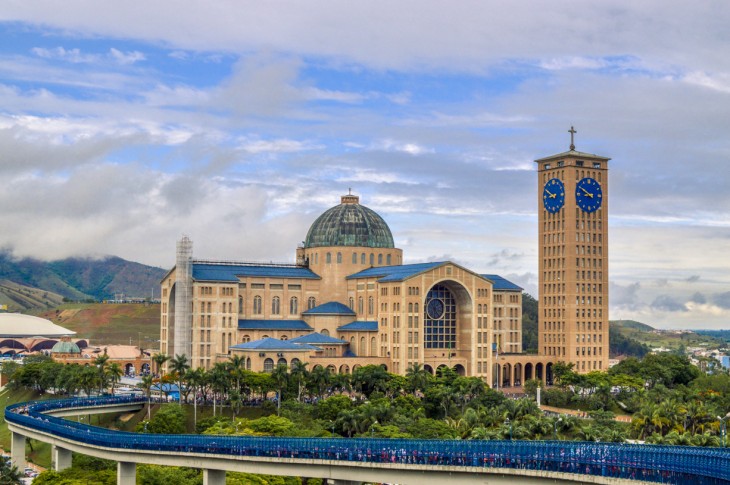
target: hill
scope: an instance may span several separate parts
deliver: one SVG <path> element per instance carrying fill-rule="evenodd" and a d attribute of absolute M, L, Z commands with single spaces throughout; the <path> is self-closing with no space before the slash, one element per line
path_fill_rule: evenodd
<path fill-rule="evenodd" d="M 656 330 L 649 325 L 637 321 L 629 320 L 612 320 L 610 324 L 620 328 L 626 328 L 646 332 L 650 332 Z"/>
<path fill-rule="evenodd" d="M 10 311 L 21 311 L 33 308 L 46 308 L 57 305 L 55 294 L 63 299 L 73 301 L 114 299 L 115 295 L 122 294 L 128 297 L 144 298 L 151 295 L 153 290 L 158 291 L 159 283 L 167 270 L 129 261 L 112 256 L 99 259 L 85 258 L 69 258 L 62 260 L 47 262 L 30 258 L 14 259 L 7 253 L 0 253 L 0 283 L 4 289 L 1 294 L 5 295 Z"/>

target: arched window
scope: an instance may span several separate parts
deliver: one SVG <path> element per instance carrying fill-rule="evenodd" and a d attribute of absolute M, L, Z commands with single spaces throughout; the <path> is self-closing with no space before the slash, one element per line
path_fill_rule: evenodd
<path fill-rule="evenodd" d="M 288 336 L 286 335 L 281 335 L 280 338 L 280 340 L 284 341 L 288 340 Z"/>
<path fill-rule="evenodd" d="M 292 367 L 301 362 L 300 361 L 298 358 L 297 358 L 293 358 L 290 363 Z"/>
<path fill-rule="evenodd" d="M 244 335 L 242 338 L 242 343 L 246 343 L 250 342 L 250 338 L 251 339 L 249 335 Z"/>
<path fill-rule="evenodd" d="M 376 338 L 374 337 L 371 338 L 370 349 L 370 353 L 369 355 L 373 356 L 377 355 L 377 349 Z"/>
<path fill-rule="evenodd" d="M 350 297 L 348 301 L 349 301 L 349 308 L 352 310 L 354 310 L 354 298 L 352 297 Z"/>
<path fill-rule="evenodd" d="M 364 312 L 364 302 L 363 297 L 359 297 L 358 300 L 358 312 L 359 314 L 363 314 Z"/>
<path fill-rule="evenodd" d="M 314 261 L 315 259 L 315 264 L 318 264 L 318 253 L 315 253 L 314 256 L 315 256 Z"/>
<path fill-rule="evenodd" d="M 383 263 L 383 256 L 384 255 L 380 254 L 378 256 L 378 265 L 382 265 Z"/>
<path fill-rule="evenodd" d="M 414 313 L 419 313 L 419 303 L 415 303 L 414 306 Z"/>
<path fill-rule="evenodd" d="M 408 312 L 411 313 L 413 312 L 413 303 L 409 303 L 408 306 Z"/>
<path fill-rule="evenodd" d="M 320 332 L 321 335 L 328 336 L 330 335 L 328 330 L 326 329 L 322 329 Z"/>
<path fill-rule="evenodd" d="M 366 264 L 366 255 L 367 254 L 363 253 L 361 255 L 361 263 L 362 265 Z"/>
<path fill-rule="evenodd" d="M 357 264 L 357 253 L 353 252 L 352 255 L 352 264 Z"/>
<path fill-rule="evenodd" d="M 253 313 L 259 316 L 262 312 L 262 300 L 260 296 L 255 296 L 253 302 Z"/>
<path fill-rule="evenodd" d="M 368 298 L 368 315 L 372 315 L 374 312 L 374 299 L 372 296 Z"/>
<path fill-rule="evenodd" d="M 389 267 L 392 263 L 391 256 L 389 253 L 386 258 L 386 263 Z"/>
<path fill-rule="evenodd" d="M 226 304 L 224 301 L 221 305 L 221 313 L 225 313 L 226 311 Z"/>
<path fill-rule="evenodd" d="M 361 337 L 358 352 L 359 350 L 359 356 L 366 356 L 367 354 L 366 339 L 365 337 Z"/>
<path fill-rule="evenodd" d="M 343 253 L 339 252 L 337 254 L 337 263 L 340 264 L 342 263 L 342 254 Z"/>
<path fill-rule="evenodd" d="M 243 296 L 239 296 L 238 303 L 239 307 L 238 308 L 238 312 L 239 314 L 243 314 L 244 312 L 244 301 Z"/>
<path fill-rule="evenodd" d="M 326 255 L 326 264 L 331 264 L 332 260 L 331 255 L 331 253 L 327 252 Z"/>
<path fill-rule="evenodd" d="M 287 362 L 285 358 L 279 358 L 277 362 L 277 366 L 282 366 L 287 367 Z"/>
<path fill-rule="evenodd" d="M 426 299 L 426 313 L 424 316 L 424 347 L 428 349 L 456 349 L 456 301 L 453 295 L 449 289 L 442 285 L 437 284 L 429 290 Z"/>
<path fill-rule="evenodd" d="M 231 313 L 232 313 L 232 304 L 230 301 L 228 304 L 228 312 Z"/>
<path fill-rule="evenodd" d="M 246 359 L 246 369 L 250 371 L 251 369 L 251 364 L 252 362 L 250 357 Z"/>
<path fill-rule="evenodd" d="M 277 296 L 272 298 L 272 315 L 276 315 L 280 314 L 280 298 Z"/>
<path fill-rule="evenodd" d="M 298 301 L 297 297 L 292 297 L 290 300 L 290 312 L 288 312 L 292 315 L 294 315 L 298 314 Z"/>
<path fill-rule="evenodd" d="M 274 363 L 273 359 L 269 358 L 266 358 L 264 362 L 264 372 L 272 372 L 274 368 Z"/>
<path fill-rule="evenodd" d="M 369 261 L 370 259 L 370 266 L 374 266 L 374 264 L 375 258 L 374 260 L 374 255 L 372 252 L 370 255 Z"/>
<path fill-rule="evenodd" d="M 309 310 L 313 309 L 316 305 L 316 301 L 315 297 L 309 297 L 308 300 L 308 310 Z"/>

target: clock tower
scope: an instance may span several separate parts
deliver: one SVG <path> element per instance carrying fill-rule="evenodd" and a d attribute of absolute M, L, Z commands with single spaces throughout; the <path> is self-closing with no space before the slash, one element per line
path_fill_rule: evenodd
<path fill-rule="evenodd" d="M 571 143 L 569 151 L 536 160 L 538 177 L 539 251 L 539 353 L 554 362 L 574 363 L 574 371 L 581 373 L 607 369 L 609 344 L 608 301 L 608 162 L 610 158 L 576 151 L 573 137 L 576 132 L 571 126 Z"/>

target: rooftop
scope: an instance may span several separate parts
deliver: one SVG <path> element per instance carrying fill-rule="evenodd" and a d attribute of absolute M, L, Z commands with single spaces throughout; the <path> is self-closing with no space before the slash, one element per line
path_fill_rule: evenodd
<path fill-rule="evenodd" d="M 355 315 L 355 312 L 347 306 L 341 303 L 337 302 L 328 302 L 321 305 L 315 307 L 304 312 L 303 311 L 303 315 Z"/>
<path fill-rule="evenodd" d="M 492 274 L 482 274 L 481 276 L 490 280 L 493 282 L 493 290 L 510 291 L 522 291 L 523 288 L 498 275 Z"/>
<path fill-rule="evenodd" d="M 376 267 L 367 269 L 351 275 L 346 279 L 353 279 L 375 277 L 379 278 L 378 282 L 401 281 L 441 265 L 445 262 L 431 262 L 429 263 L 423 263 L 404 265 Z"/>
<path fill-rule="evenodd" d="M 319 279 L 320 277 L 307 268 L 293 265 L 275 265 L 236 263 L 224 263 L 198 262 L 194 261 L 192 273 L 194 281 L 211 281 L 238 282 L 240 276 L 288 278 L 299 279 Z"/>
<path fill-rule="evenodd" d="M 312 330 L 312 327 L 302 320 L 279 320 L 247 319 L 239 319 L 238 324 L 238 330 L 252 330 L 256 329 L 271 330 Z"/>

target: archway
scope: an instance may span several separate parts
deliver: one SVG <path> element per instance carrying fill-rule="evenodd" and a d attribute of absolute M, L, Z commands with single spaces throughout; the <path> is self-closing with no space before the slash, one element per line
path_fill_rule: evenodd
<path fill-rule="evenodd" d="M 507 363 L 509 364 L 504 364 L 501 375 L 502 376 L 501 385 L 503 387 L 511 387 L 511 364 Z"/>
<path fill-rule="evenodd" d="M 332 364 L 329 364 L 326 369 L 330 375 L 333 375 L 337 373 L 337 371 L 336 366 Z"/>
<path fill-rule="evenodd" d="M 132 376 L 136 374 L 135 370 L 135 366 L 131 363 L 127 363 L 124 367 L 124 371 L 125 375 Z"/>
<path fill-rule="evenodd" d="M 424 370 L 428 372 L 432 375 L 434 374 L 434 370 L 430 365 L 426 364 L 424 364 L 423 367 Z"/>
<path fill-rule="evenodd" d="M 533 364 L 528 362 L 525 366 L 524 380 L 526 381 L 532 379 L 533 379 Z"/>
<path fill-rule="evenodd" d="M 464 376 L 466 375 L 466 371 L 464 366 L 460 364 L 456 364 L 453 368 L 454 371 L 460 376 Z"/>
<path fill-rule="evenodd" d="M 535 378 L 540 380 L 543 381 L 543 364 L 538 362 L 535 366 Z"/>
<path fill-rule="evenodd" d="M 141 370 L 142 374 L 146 375 L 150 373 L 150 364 L 146 363 L 144 363 L 143 365 L 142 363 Z"/>
<path fill-rule="evenodd" d="M 550 362 L 546 364 L 546 385 L 551 386 L 553 385 L 553 363 Z"/>
<path fill-rule="evenodd" d="M 274 362 L 272 358 L 266 358 L 264 361 L 264 372 L 272 372 L 274 368 Z"/>
<path fill-rule="evenodd" d="M 287 365 L 287 361 L 286 359 L 282 357 L 283 358 L 279 358 L 277 362 L 277 366 L 282 366 L 282 364 L 285 368 Z"/>
<path fill-rule="evenodd" d="M 459 282 L 452 280 L 444 280 L 435 284 L 429 289 L 423 302 L 423 330 L 421 339 L 425 354 L 434 351 L 438 355 L 442 355 L 448 358 L 460 357 L 460 349 L 470 347 L 470 341 L 462 342 L 463 335 L 471 334 L 472 326 L 473 300 L 467 289 Z"/>
<path fill-rule="evenodd" d="M 339 373 L 342 374 L 349 374 L 349 366 L 345 364 L 344 364 L 340 366 Z"/>
<path fill-rule="evenodd" d="M 521 386 L 522 384 L 522 365 L 521 363 L 517 363 L 514 367 L 513 385 L 517 387 Z"/>

